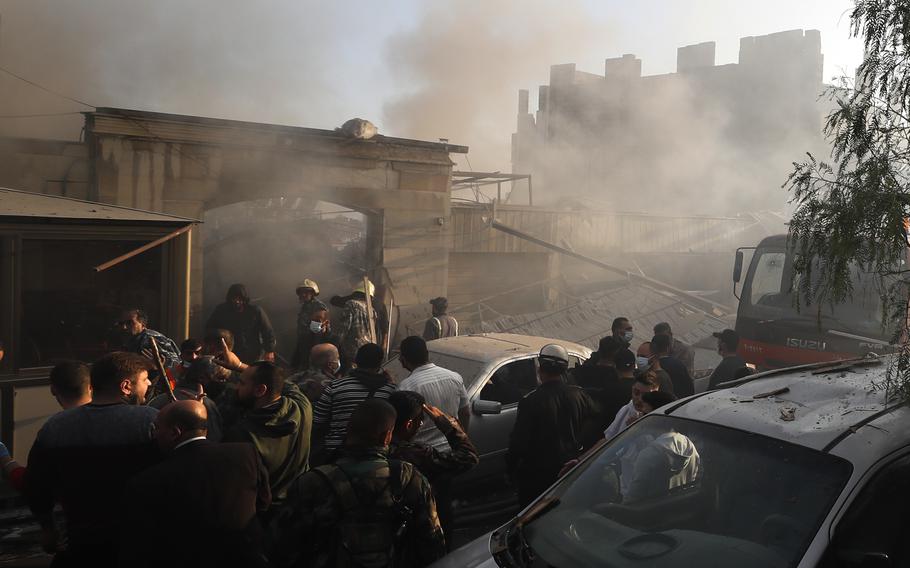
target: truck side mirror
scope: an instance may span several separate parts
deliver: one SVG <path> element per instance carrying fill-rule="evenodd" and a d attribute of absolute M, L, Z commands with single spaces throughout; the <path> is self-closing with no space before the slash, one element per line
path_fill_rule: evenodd
<path fill-rule="evenodd" d="M 744 257 L 742 250 L 737 250 L 736 252 L 734 265 L 733 272 L 733 283 L 739 283 L 741 279 Z"/>
<path fill-rule="evenodd" d="M 473 413 L 479 415 L 496 415 L 501 413 L 502 404 L 498 401 L 480 400 L 475 400 L 472 406 Z"/>

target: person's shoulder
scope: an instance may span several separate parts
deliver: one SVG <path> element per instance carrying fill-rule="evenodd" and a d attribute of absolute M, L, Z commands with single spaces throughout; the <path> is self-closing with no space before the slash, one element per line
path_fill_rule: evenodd
<path fill-rule="evenodd" d="M 65 428 L 70 424 L 75 421 L 81 420 L 81 417 L 85 415 L 85 410 L 83 405 L 58 412 L 50 416 L 39 431 L 45 434 L 61 428 Z"/>

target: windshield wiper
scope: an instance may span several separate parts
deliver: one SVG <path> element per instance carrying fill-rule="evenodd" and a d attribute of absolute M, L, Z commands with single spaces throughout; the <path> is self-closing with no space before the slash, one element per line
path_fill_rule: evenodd
<path fill-rule="evenodd" d="M 536 558 L 534 551 L 528 542 L 524 533 L 524 529 L 528 524 L 560 503 L 557 497 L 549 496 L 540 500 L 524 513 L 517 518 L 507 532 L 506 539 L 506 561 L 513 566 L 525 567 L 532 565 Z"/>

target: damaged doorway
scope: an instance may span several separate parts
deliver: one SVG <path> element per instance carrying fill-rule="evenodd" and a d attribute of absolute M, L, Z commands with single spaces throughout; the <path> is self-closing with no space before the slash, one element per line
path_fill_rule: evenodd
<path fill-rule="evenodd" d="M 224 301 L 227 288 L 234 283 L 245 283 L 253 302 L 262 306 L 270 317 L 277 339 L 279 356 L 288 363 L 294 355 L 298 306 L 296 286 L 306 278 L 316 280 L 320 289 L 319 298 L 328 305 L 332 296 L 350 294 L 353 286 L 376 261 L 370 256 L 372 235 L 378 234 L 381 216 L 353 210 L 330 202 L 300 197 L 283 197 L 242 202 L 208 210 L 202 228 L 204 274 L 203 299 L 203 324 L 218 304 Z M 340 309 L 330 306 L 333 323 L 337 321 Z"/>

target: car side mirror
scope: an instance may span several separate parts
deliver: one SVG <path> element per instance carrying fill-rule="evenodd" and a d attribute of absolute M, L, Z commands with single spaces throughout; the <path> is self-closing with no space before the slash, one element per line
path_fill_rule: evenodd
<path fill-rule="evenodd" d="M 496 415 L 501 413 L 502 404 L 498 401 L 480 400 L 476 400 L 473 404 L 473 413 L 479 415 Z"/>
<path fill-rule="evenodd" d="M 741 279 L 742 275 L 742 271 L 744 259 L 743 251 L 739 250 L 736 251 L 734 266 L 733 271 L 733 279 L 734 283 L 739 283 Z"/>

